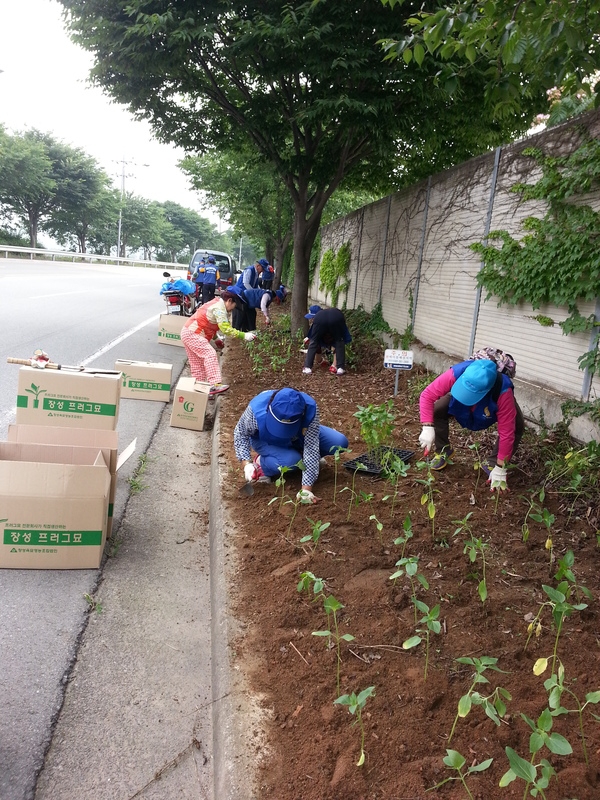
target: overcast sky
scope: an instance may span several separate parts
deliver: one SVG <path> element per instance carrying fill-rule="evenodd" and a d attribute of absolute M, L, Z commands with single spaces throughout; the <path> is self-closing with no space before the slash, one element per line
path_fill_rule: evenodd
<path fill-rule="evenodd" d="M 218 225 L 218 216 L 200 206 L 200 197 L 189 186 L 188 180 L 175 165 L 184 153 L 173 146 L 160 144 L 153 139 L 148 123 L 135 121 L 125 108 L 112 103 L 100 90 L 87 85 L 87 77 L 92 64 L 92 56 L 71 42 L 65 31 L 61 15 L 62 6 L 53 0 L 0 0 L 2 43 L 0 51 L 0 121 L 11 133 L 34 127 L 83 150 L 95 158 L 112 178 L 119 189 L 125 159 L 125 190 L 158 202 L 170 200 L 197 211 Z"/>

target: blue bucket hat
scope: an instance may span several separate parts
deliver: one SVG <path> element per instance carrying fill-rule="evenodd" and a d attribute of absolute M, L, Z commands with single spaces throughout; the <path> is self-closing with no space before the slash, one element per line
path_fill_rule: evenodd
<path fill-rule="evenodd" d="M 318 313 L 322 310 L 324 310 L 318 305 L 313 305 L 309 307 L 309 312 L 305 316 L 306 319 L 311 319 L 315 317 L 317 313 Z"/>
<path fill-rule="evenodd" d="M 469 365 L 453 385 L 451 389 L 451 394 L 457 401 L 466 406 L 474 406 L 492 389 L 495 383 L 497 374 L 496 364 L 488 360 L 478 360 Z"/>
<path fill-rule="evenodd" d="M 256 263 L 260 264 L 263 268 L 263 269 L 267 269 L 270 266 L 268 260 L 264 258 L 260 258 Z"/>
<path fill-rule="evenodd" d="M 216 262 L 216 260 L 214 256 L 209 256 L 208 261 L 208 263 L 215 264 Z"/>
<path fill-rule="evenodd" d="M 291 388 L 283 388 L 277 392 L 269 403 L 265 420 L 267 431 L 273 436 L 280 439 L 290 439 L 298 435 L 301 429 L 306 407 L 306 403 L 301 393 Z"/>

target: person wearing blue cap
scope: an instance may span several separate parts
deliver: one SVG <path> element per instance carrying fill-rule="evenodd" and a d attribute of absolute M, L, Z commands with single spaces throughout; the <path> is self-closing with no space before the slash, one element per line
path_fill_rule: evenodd
<path fill-rule="evenodd" d="M 256 320 L 256 310 L 260 309 L 264 317 L 266 326 L 270 324 L 269 306 L 277 296 L 276 292 L 259 288 L 253 289 L 244 289 L 236 284 L 228 289 L 232 293 L 237 297 L 236 307 L 243 309 L 244 317 L 247 319 L 249 309 L 254 311 L 254 320 Z M 253 330 L 257 327 L 254 321 L 254 326 Z M 279 298 L 277 302 L 282 302 Z"/>
<path fill-rule="evenodd" d="M 525 425 L 523 415 L 514 397 L 514 386 L 509 376 L 499 371 L 494 361 L 483 359 L 460 362 L 436 378 L 420 395 L 420 419 L 423 427 L 418 441 L 426 456 L 435 446 L 436 453 L 430 464 L 431 470 L 440 470 L 446 467 L 453 454 L 449 439 L 449 418 L 453 417 L 463 428 L 473 431 L 484 430 L 497 423 L 498 435 L 489 459 L 481 461 L 481 466 L 488 476 L 491 490 L 507 488 L 507 465 L 514 454 L 522 437 Z"/>
<path fill-rule="evenodd" d="M 302 461 L 302 484 L 296 499 L 307 504 L 319 502 L 312 489 L 319 475 L 320 458 L 334 454 L 337 448 L 348 448 L 348 437 L 337 431 L 320 424 L 319 410 L 315 400 L 308 394 L 287 387 L 274 391 L 263 391 L 252 399 L 240 418 L 234 430 L 234 447 L 237 460 L 244 462 L 244 475 L 247 482 L 267 482 L 280 475 L 280 467 L 299 470 L 298 463 Z M 252 449 L 258 454 L 252 460 Z"/>
<path fill-rule="evenodd" d="M 201 269 L 203 270 L 204 278 L 202 288 L 202 302 L 207 303 L 215 297 L 216 286 L 219 280 L 220 276 L 215 257 L 211 255 Z"/>
<path fill-rule="evenodd" d="M 311 323 L 307 338 L 308 347 L 305 358 L 303 374 L 311 374 L 315 357 L 317 353 L 333 349 L 335 353 L 334 359 L 329 371 L 339 376 L 345 374 L 345 345 L 351 342 L 352 338 L 348 329 L 344 315 L 341 310 L 335 308 L 323 309 L 318 305 L 312 305 L 305 316 Z"/>
<path fill-rule="evenodd" d="M 265 258 L 257 260 L 252 266 L 245 268 L 239 277 L 235 285 L 244 291 L 258 288 L 260 277 L 268 262 Z M 252 331 L 256 329 L 256 309 L 252 309 L 247 306 L 236 306 L 232 316 L 232 324 L 234 328 L 243 331 Z"/>

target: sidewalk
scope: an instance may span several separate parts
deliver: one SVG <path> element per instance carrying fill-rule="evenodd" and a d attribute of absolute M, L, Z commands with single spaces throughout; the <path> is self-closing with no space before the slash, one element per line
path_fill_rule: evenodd
<path fill-rule="evenodd" d="M 169 427 L 170 404 L 166 406 L 147 454 L 147 467 L 140 479 L 146 488 L 131 497 L 115 537 L 115 555 L 106 561 L 95 595 L 98 610 L 90 612 L 44 766 L 37 783 L 35 800 L 170 800 L 174 798 L 185 800 L 249 800 L 253 796 L 250 756 L 245 754 L 244 719 L 247 695 L 237 676 L 232 686 L 228 644 L 233 623 L 227 615 L 227 547 L 223 540 L 223 513 L 220 505 L 217 413 L 214 431 L 198 432 Z"/>

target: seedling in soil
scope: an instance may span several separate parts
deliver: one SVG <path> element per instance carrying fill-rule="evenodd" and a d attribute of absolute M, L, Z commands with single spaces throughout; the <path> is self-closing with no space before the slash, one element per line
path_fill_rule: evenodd
<path fill-rule="evenodd" d="M 268 504 L 269 505 L 279 500 L 279 509 L 281 510 L 285 500 L 285 487 L 286 481 L 285 477 L 286 473 L 292 470 L 292 467 L 280 466 L 278 468 L 280 474 L 274 483 L 280 492 L 276 497 L 271 499 Z"/>
<path fill-rule="evenodd" d="M 375 691 L 375 687 L 371 686 L 362 691 L 357 696 L 355 693 L 338 696 L 334 703 L 347 706 L 350 713 L 356 716 L 356 720 L 353 724 L 359 724 L 361 735 L 360 756 L 356 766 L 363 766 L 365 759 L 364 743 L 365 737 L 365 732 L 362 720 L 362 712 L 369 697 L 374 695 Z"/>
<path fill-rule="evenodd" d="M 410 466 L 390 450 L 384 456 L 382 464 L 385 480 L 393 486 L 394 491 L 392 495 L 385 495 L 382 500 L 385 502 L 391 498 L 391 503 L 390 516 L 393 519 L 395 506 L 398 495 L 398 485 L 401 477 L 404 478 L 407 476 Z"/>
<path fill-rule="evenodd" d="M 329 528 L 331 523 L 329 522 L 324 523 L 320 520 L 314 521 L 309 518 L 306 518 L 311 527 L 311 533 L 308 535 L 301 538 L 299 543 L 313 542 L 313 551 L 316 550 L 318 543 L 323 532 Z"/>
<path fill-rule="evenodd" d="M 456 536 L 464 532 L 468 535 L 472 537 L 472 530 L 470 520 L 474 512 L 468 512 L 464 518 L 459 520 L 452 520 L 452 523 L 458 526 L 454 531 L 453 536 Z"/>
<path fill-rule="evenodd" d="M 600 691 L 590 692 L 585 695 L 585 702 L 582 704 L 576 694 L 564 684 L 565 672 L 563 664 L 559 660 L 559 665 L 557 671 L 544 681 L 544 686 L 549 695 L 548 700 L 548 706 L 553 717 L 571 713 L 578 713 L 580 734 L 585 762 L 589 766 L 589 762 L 583 725 L 583 712 L 589 704 L 598 704 L 600 700 Z M 533 669 L 534 674 L 540 676 L 547 669 L 549 658 L 539 658 L 535 663 Z M 577 708 L 569 709 L 564 708 L 561 701 L 563 693 L 570 695 L 575 701 Z M 600 717 L 592 713 L 593 717 L 600 722 Z"/>
<path fill-rule="evenodd" d="M 331 614 L 334 624 L 334 630 L 313 631 L 311 635 L 322 637 L 328 637 L 328 641 L 334 640 L 336 648 L 337 661 L 336 668 L 336 680 L 337 694 L 339 697 L 340 689 L 340 666 L 341 662 L 340 647 L 340 642 L 343 640 L 347 642 L 353 641 L 355 637 L 350 634 L 339 634 L 339 628 L 337 614 L 344 607 L 332 594 L 324 599 L 324 609 L 329 620 Z"/>
<path fill-rule="evenodd" d="M 506 713 L 505 700 L 510 701 L 511 697 L 510 692 L 498 686 L 490 695 L 484 697 L 479 692 L 475 691 L 475 687 L 484 684 L 490 683 L 483 673 L 487 670 L 508 674 L 496 666 L 498 659 L 493 657 L 483 656 L 480 658 L 462 657 L 455 660 L 459 663 L 475 668 L 472 683 L 467 693 L 460 698 L 458 708 L 448 740 L 449 744 L 453 736 L 458 720 L 466 717 L 474 706 L 481 706 L 489 718 L 499 727 L 501 719 Z"/>
<path fill-rule="evenodd" d="M 475 563 L 478 554 L 481 554 L 482 568 L 482 578 L 478 585 L 478 593 L 482 603 L 485 603 L 487 596 L 486 571 L 485 550 L 490 546 L 480 538 L 474 537 L 465 543 L 463 553 L 468 555 L 470 563 Z"/>
<path fill-rule="evenodd" d="M 530 491 L 530 497 L 520 495 L 519 498 L 525 501 L 529 506 L 522 525 L 522 539 L 525 544 L 528 541 L 530 533 L 528 522 L 529 517 L 533 513 L 540 513 L 542 507 L 537 503 L 535 498 L 537 497 L 540 503 L 544 503 L 545 491 L 543 488 L 539 491 L 536 489 Z"/>
<path fill-rule="evenodd" d="M 395 539 L 394 542 L 395 545 L 402 545 L 401 558 L 403 558 L 408 541 L 413 537 L 412 526 L 412 522 L 411 517 L 409 512 L 406 516 L 403 522 L 403 527 L 404 533 L 400 536 Z"/>
<path fill-rule="evenodd" d="M 541 632 L 541 618 L 546 607 L 550 607 L 556 631 L 552 659 L 552 671 L 554 675 L 559 638 L 565 618 L 572 615 L 575 611 L 579 611 L 587 608 L 587 604 L 583 603 L 570 604 L 569 599 L 574 589 L 565 579 L 555 588 L 545 585 L 541 586 L 549 599 L 542 603 L 534 619 L 528 626 L 528 636 L 524 650 L 526 648 L 534 631 L 538 637 Z"/>
<path fill-rule="evenodd" d="M 447 756 L 443 758 L 443 762 L 450 768 L 456 770 L 457 775 L 449 777 L 425 791 L 431 791 L 437 789 L 450 781 L 460 780 L 470 800 L 473 800 L 473 796 L 466 783 L 466 778 L 471 774 L 485 771 L 493 763 L 493 758 L 487 759 L 479 764 L 474 764 L 463 773 L 463 768 L 466 763 L 466 759 L 458 751 L 446 748 Z"/>
<path fill-rule="evenodd" d="M 574 564 L 574 555 L 572 550 L 568 550 L 558 564 L 558 569 L 553 578 L 558 582 L 565 580 L 569 583 L 569 594 L 575 593 L 577 600 L 581 601 L 581 594 L 591 600 L 592 594 L 588 588 L 582 584 L 578 584 L 572 568 Z"/>
<path fill-rule="evenodd" d="M 545 547 L 550 553 L 550 569 L 552 569 L 553 561 L 553 550 L 552 527 L 555 521 L 555 515 L 551 514 L 546 508 L 542 508 L 539 513 L 537 512 L 530 515 L 533 520 L 543 524 L 546 528 L 547 535 Z"/>
<path fill-rule="evenodd" d="M 358 462 L 356 468 L 353 472 L 353 475 L 351 487 L 345 487 L 341 489 L 340 493 L 346 491 L 350 491 L 350 500 L 347 517 L 346 521 L 350 521 L 352 508 L 353 506 L 358 506 L 360 502 L 360 498 L 355 489 L 356 472 L 363 470 L 367 470 L 366 466 Z"/>
<path fill-rule="evenodd" d="M 474 493 L 476 494 L 481 474 L 482 462 L 480 454 L 481 444 L 477 442 L 467 446 L 473 451 L 475 455 L 474 468 L 477 474 L 476 483 Z"/>
<path fill-rule="evenodd" d="M 375 514 L 371 514 L 373 515 L 370 515 L 369 520 L 371 520 L 375 522 L 379 537 L 380 542 L 382 542 L 382 532 L 384 527 L 383 524 L 378 519 Z"/>
<path fill-rule="evenodd" d="M 510 768 L 502 777 L 499 784 L 502 788 L 508 785 L 518 777 L 524 780 L 526 785 L 523 797 L 525 799 L 530 786 L 534 786 L 531 793 L 534 797 L 539 793 L 542 798 L 546 798 L 544 791 L 548 786 L 552 776 L 556 774 L 554 769 L 546 759 L 542 759 L 539 765 L 535 765 L 534 761 L 537 754 L 544 746 L 552 753 L 556 755 L 571 755 L 572 747 L 566 738 L 560 734 L 552 732 L 553 718 L 549 708 L 545 708 L 536 722 L 522 713 L 520 715 L 531 729 L 532 733 L 529 739 L 529 745 L 531 757 L 529 763 L 510 747 L 506 747 L 505 751 L 509 760 Z M 538 778 L 538 768 L 541 772 Z"/>
<path fill-rule="evenodd" d="M 323 594 L 325 586 L 325 582 L 323 579 L 316 577 L 311 571 L 306 571 L 301 574 L 299 583 L 297 585 L 297 592 L 307 591 L 310 594 L 311 585 L 314 596 L 315 594 L 314 600 L 324 596 Z"/>
<path fill-rule="evenodd" d="M 340 463 L 342 453 L 350 453 L 352 452 L 349 448 L 336 447 L 332 448 L 334 459 L 334 487 L 333 502 L 335 506 L 336 504 L 337 485 L 338 479 L 338 474 Z"/>
<path fill-rule="evenodd" d="M 416 634 L 425 633 L 426 651 L 424 673 L 424 680 L 427 679 L 429 657 L 430 635 L 432 633 L 439 634 L 441 630 L 441 624 L 438 619 L 440 611 L 440 605 L 438 604 L 431 609 L 423 602 L 415 598 L 414 601 L 416 608 L 423 613 L 423 617 L 419 620 L 419 624 L 426 626 L 420 629 L 416 629 Z M 408 650 L 420 644 L 422 640 L 422 636 L 416 635 L 404 641 L 402 645 L 403 649 Z"/>
<path fill-rule="evenodd" d="M 390 576 L 390 580 L 395 581 L 405 573 L 408 577 L 411 585 L 412 599 L 414 608 L 415 624 L 417 624 L 417 605 L 415 580 L 419 582 L 424 589 L 428 589 L 429 585 L 424 575 L 418 572 L 418 557 L 414 556 L 404 557 L 404 556 L 397 561 L 395 565 L 398 569 Z"/>
<path fill-rule="evenodd" d="M 395 418 L 393 411 L 394 404 L 391 399 L 379 406 L 371 405 L 364 407 L 358 406 L 358 411 L 353 415 L 358 419 L 361 424 L 360 432 L 363 439 L 368 446 L 369 450 L 373 450 L 385 444 L 391 440 Z"/>
<path fill-rule="evenodd" d="M 428 476 L 424 479 L 416 479 L 416 482 L 424 486 L 425 490 L 421 497 L 421 505 L 427 507 L 427 515 L 431 522 L 432 535 L 435 539 L 435 516 L 436 512 L 435 501 L 435 494 L 441 492 L 434 488 L 435 480 L 435 476 L 428 461 L 421 461 L 416 464 L 417 469 L 426 470 Z"/>

